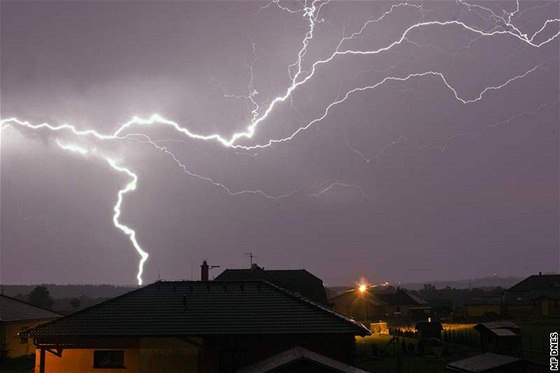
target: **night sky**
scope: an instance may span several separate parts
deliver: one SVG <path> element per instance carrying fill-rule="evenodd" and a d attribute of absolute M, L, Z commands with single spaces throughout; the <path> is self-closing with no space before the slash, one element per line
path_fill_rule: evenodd
<path fill-rule="evenodd" d="M 117 194 L 132 178 L 110 166 L 108 159 L 138 175 L 137 190 L 124 194 L 119 222 L 136 231 L 138 243 L 150 255 L 143 270 L 145 284 L 158 279 L 197 279 L 203 258 L 222 269 L 247 267 L 250 259 L 242 253 L 254 252 L 258 264 L 270 269 L 306 268 L 330 285 L 352 284 L 363 276 L 373 283 L 464 279 L 487 276 L 520 276 L 559 270 L 559 1 L 448 1 L 398 3 L 382 1 L 283 2 L 91 1 L 1 1 L 1 283 L 135 283 L 139 257 L 128 237 L 112 223 Z M 258 120 L 254 136 L 237 140 L 231 147 L 214 140 L 196 139 L 163 124 L 133 125 L 109 139 L 35 126 L 45 122 L 52 126 L 68 124 L 81 131 L 92 129 L 109 137 L 132 117 L 148 118 L 155 113 L 198 135 L 220 134 L 226 140 Z M 84 155 L 61 148 L 59 144 L 89 150 Z M 274 99 L 286 95 L 286 99 L 271 105 Z"/>

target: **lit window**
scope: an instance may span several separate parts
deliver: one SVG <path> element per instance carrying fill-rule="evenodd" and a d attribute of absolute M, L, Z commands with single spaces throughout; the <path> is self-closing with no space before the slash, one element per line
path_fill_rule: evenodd
<path fill-rule="evenodd" d="M 120 350 L 104 350 L 100 351 L 94 351 L 94 368 L 106 368 L 104 369 L 111 368 L 125 368 L 124 363 L 124 351 Z"/>
<path fill-rule="evenodd" d="M 27 344 L 29 343 L 29 339 L 27 333 L 27 331 L 28 327 L 23 327 L 19 330 L 21 331 L 17 334 L 20 336 L 20 343 L 23 344 Z"/>

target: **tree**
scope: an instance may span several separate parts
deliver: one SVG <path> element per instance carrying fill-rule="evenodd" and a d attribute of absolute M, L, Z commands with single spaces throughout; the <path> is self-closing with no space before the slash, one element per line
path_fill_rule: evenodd
<path fill-rule="evenodd" d="M 30 292 L 29 297 L 29 303 L 39 307 L 50 309 L 54 303 L 53 299 L 51 298 L 47 287 L 43 286 L 37 286 Z"/>
<path fill-rule="evenodd" d="M 70 301 L 70 306 L 71 304 L 72 308 L 77 309 L 80 307 L 81 303 L 80 299 L 78 298 L 72 298 Z"/>

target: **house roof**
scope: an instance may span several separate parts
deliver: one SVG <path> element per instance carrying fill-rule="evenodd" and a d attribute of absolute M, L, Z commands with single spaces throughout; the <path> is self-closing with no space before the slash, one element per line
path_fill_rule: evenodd
<path fill-rule="evenodd" d="M 507 305 L 526 305 L 531 303 L 531 301 L 538 299 L 542 297 L 547 297 L 551 299 L 560 299 L 560 275 L 556 274 L 544 275 L 533 275 L 523 280 L 505 291 L 504 296 L 504 303 Z"/>
<path fill-rule="evenodd" d="M 404 305 L 423 306 L 417 308 L 427 308 L 429 303 L 401 289 L 391 293 L 376 293 L 368 289 L 365 293 L 360 292 L 356 289 L 350 289 L 329 299 L 329 301 L 334 303 L 343 302 L 353 302 L 359 299 L 362 299 L 375 306 L 384 305 Z"/>
<path fill-rule="evenodd" d="M 249 269 L 226 269 L 213 280 L 218 281 L 223 281 L 254 280 L 261 279 L 275 284 L 285 289 L 299 294 L 316 302 L 327 305 L 327 299 L 322 280 L 304 269 L 292 270 L 266 270 L 256 265 Z"/>
<path fill-rule="evenodd" d="M 366 373 L 366 371 L 360 369 L 330 358 L 315 352 L 310 351 L 301 347 L 295 347 L 261 361 L 238 370 L 237 373 L 264 373 L 277 371 L 279 369 L 286 368 L 293 364 L 303 360 L 311 362 L 319 366 L 327 368 L 329 372 L 352 373 Z"/>
<path fill-rule="evenodd" d="M 329 302 L 336 303 L 341 302 L 348 302 L 355 303 L 362 300 L 371 304 L 375 306 L 380 306 L 385 304 L 377 298 L 374 294 L 369 291 L 362 293 L 355 289 L 350 289 L 333 297 L 329 299 Z"/>
<path fill-rule="evenodd" d="M 58 313 L 39 307 L 33 305 L 14 298 L 9 297 L 4 295 L 0 295 L 0 322 L 10 322 L 30 320 L 41 320 L 57 318 L 61 317 L 62 315 Z"/>
<path fill-rule="evenodd" d="M 549 289 L 553 288 L 560 289 L 560 274 L 542 274 L 540 275 L 532 275 L 525 279 L 508 289 L 508 291 L 525 291 L 539 289 Z"/>
<path fill-rule="evenodd" d="M 383 302 L 389 305 L 427 305 L 427 302 L 401 289 L 400 289 L 393 293 L 378 293 L 374 295 Z"/>
<path fill-rule="evenodd" d="M 250 281 L 202 281 L 160 281 L 30 330 L 30 336 L 43 337 L 62 337 L 143 336 L 184 336 L 229 335 L 290 334 L 341 334 L 366 335 L 370 332 L 358 322 L 264 280 Z"/>
<path fill-rule="evenodd" d="M 484 372 L 496 368 L 506 366 L 512 364 L 519 363 L 521 359 L 509 356 L 490 353 L 484 353 L 473 357 L 453 362 L 446 365 L 449 369 L 461 372 Z"/>

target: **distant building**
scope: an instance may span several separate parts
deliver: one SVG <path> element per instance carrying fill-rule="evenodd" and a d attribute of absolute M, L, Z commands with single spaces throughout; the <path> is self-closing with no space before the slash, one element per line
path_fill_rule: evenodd
<path fill-rule="evenodd" d="M 226 269 L 213 280 L 216 281 L 260 280 L 261 279 L 277 285 L 291 292 L 294 292 L 315 302 L 325 305 L 327 304 L 327 298 L 325 289 L 322 280 L 304 269 L 292 270 L 267 270 L 254 264 L 248 269 Z"/>
<path fill-rule="evenodd" d="M 233 372 L 240 368 L 274 356 L 297 346 L 347 364 L 351 363 L 356 336 L 368 335 L 369 331 L 361 324 L 324 306 L 263 280 L 233 281 L 160 281 L 35 328 L 29 332 L 37 347 L 35 373 L 82 372 L 97 372 L 101 369 L 117 369 L 121 372 Z"/>
<path fill-rule="evenodd" d="M 336 296 L 329 299 L 329 303 L 333 306 L 336 311 L 349 315 L 358 320 L 365 321 L 369 321 L 383 319 L 394 316 L 402 316 L 406 318 L 424 318 L 431 308 L 425 301 L 401 289 L 391 293 L 374 293 L 371 287 L 363 291 L 359 289 L 351 289 Z"/>
<path fill-rule="evenodd" d="M 490 352 L 498 354 L 512 355 L 516 356 L 521 353 L 521 338 L 520 336 L 521 328 L 512 322 L 504 321 L 498 321 L 496 322 L 486 322 L 478 324 L 473 328 L 480 333 L 481 348 L 481 352 Z"/>
<path fill-rule="evenodd" d="M 37 326 L 48 321 L 61 317 L 62 315 L 46 309 L 41 308 L 11 297 L 0 295 L 0 347 L 4 350 L 7 357 L 12 358 L 18 357 L 35 353 L 35 348 L 32 340 L 22 338 L 17 334 L 23 331 Z"/>
<path fill-rule="evenodd" d="M 424 300 L 398 287 L 396 292 L 388 293 L 376 293 L 375 295 L 384 305 L 384 311 L 386 314 L 393 315 L 399 313 L 406 317 L 410 316 L 413 317 L 422 317 L 428 313 L 431 309 L 430 305 Z"/>
<path fill-rule="evenodd" d="M 515 357 L 491 353 L 485 353 L 450 363 L 446 367 L 453 372 L 470 373 L 522 373 L 526 372 L 525 365 L 521 359 Z"/>
<path fill-rule="evenodd" d="M 441 339 L 441 333 L 443 329 L 441 322 L 434 321 L 428 320 L 430 321 L 420 321 L 415 324 L 415 329 L 418 333 L 419 338 L 424 339 L 434 338 Z"/>
<path fill-rule="evenodd" d="M 499 317 L 502 313 L 502 299 L 498 297 L 493 297 L 489 298 L 477 298 L 467 299 L 464 304 L 464 314 L 466 318 L 470 318 L 495 317 Z"/>
<path fill-rule="evenodd" d="M 508 316 L 520 317 L 527 316 L 539 316 L 544 317 L 560 315 L 560 274 L 540 274 L 538 275 L 533 275 L 506 290 L 504 294 L 504 304 L 505 310 Z"/>

